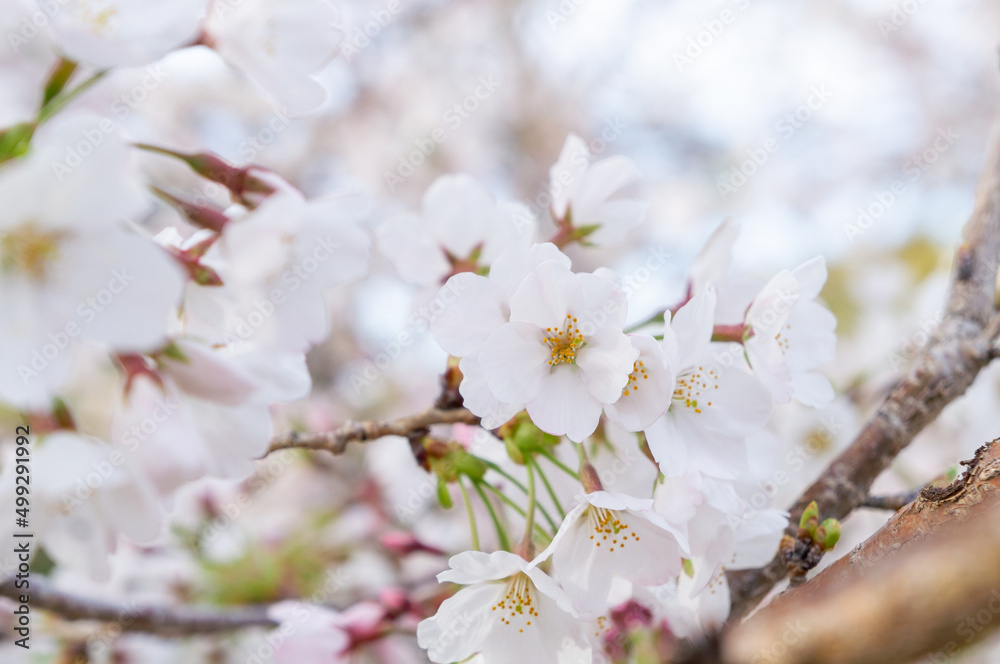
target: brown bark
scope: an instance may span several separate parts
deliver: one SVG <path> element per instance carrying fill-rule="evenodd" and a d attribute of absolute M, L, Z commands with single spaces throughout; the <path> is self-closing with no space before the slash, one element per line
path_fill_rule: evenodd
<path fill-rule="evenodd" d="M 292 432 L 276 437 L 272 440 L 268 453 L 283 449 L 298 448 L 329 451 L 334 454 L 342 454 L 350 441 L 365 442 L 392 435 L 407 437 L 425 430 L 433 424 L 453 424 L 457 423 L 478 424 L 480 418 L 464 408 L 444 409 L 432 408 L 413 415 L 393 420 L 349 421 L 333 431 L 304 433 Z"/>
<path fill-rule="evenodd" d="M 1000 438 L 980 449 L 961 478 L 948 487 L 924 489 L 919 497 L 894 515 L 878 532 L 809 582 L 782 595 L 723 638 L 723 653 L 725 664 L 891 664 L 908 662 L 927 653 L 939 653 L 942 658 L 981 638 L 1000 623 L 1000 495 Z"/>
<path fill-rule="evenodd" d="M 181 636 L 211 633 L 251 627 L 276 627 L 278 623 L 268 618 L 265 607 L 216 609 L 185 606 L 148 606 L 136 605 L 132 602 L 116 602 L 82 597 L 55 589 L 45 580 L 35 575 L 30 580 L 30 587 L 26 589 L 16 589 L 13 577 L 0 584 L 0 594 L 18 603 L 22 595 L 28 595 L 28 605 L 31 611 L 40 609 L 50 611 L 67 620 L 88 620 L 118 624 L 123 631 L 153 633 L 163 636 Z"/>

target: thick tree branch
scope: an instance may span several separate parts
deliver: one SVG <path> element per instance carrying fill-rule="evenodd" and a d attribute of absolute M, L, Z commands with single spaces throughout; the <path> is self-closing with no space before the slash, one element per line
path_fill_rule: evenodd
<path fill-rule="evenodd" d="M 986 634 L 1000 608 L 1000 558 L 995 553 L 1000 545 L 1000 438 L 979 449 L 962 477 L 949 486 L 924 489 L 916 500 L 894 515 L 877 533 L 809 582 L 787 592 L 724 637 L 723 650 L 727 664 L 746 664 L 763 661 L 779 664 L 901 664 L 932 651 L 950 655 Z"/>
<path fill-rule="evenodd" d="M 348 421 L 337 429 L 329 432 L 306 433 L 290 432 L 272 439 L 268 453 L 283 449 L 294 448 L 302 448 L 328 451 L 334 454 L 342 454 L 350 441 L 362 442 L 374 440 L 386 436 L 400 436 L 407 437 L 425 430 L 433 424 L 448 424 L 463 423 L 473 425 L 479 423 L 480 418 L 464 408 L 444 409 L 432 408 L 413 415 L 392 420 Z"/>
<path fill-rule="evenodd" d="M 151 633 L 163 636 L 183 636 L 212 633 L 250 627 L 276 627 L 277 623 L 267 617 L 265 608 L 214 609 L 190 607 L 152 606 L 138 606 L 130 602 L 114 602 L 82 597 L 56 590 L 45 580 L 35 575 L 30 579 L 30 586 L 27 590 L 16 588 L 12 578 L 0 584 L 0 594 L 17 602 L 22 594 L 28 594 L 30 610 L 43 609 L 70 620 L 88 620 L 120 624 L 122 631 Z"/>
<path fill-rule="evenodd" d="M 951 290 L 943 319 L 927 345 L 848 448 L 836 458 L 818 480 L 810 486 L 792 509 L 789 530 L 792 535 L 802 511 L 813 499 L 818 503 L 821 516 L 842 519 L 863 502 L 873 482 L 924 427 L 937 418 L 946 405 L 964 393 L 984 366 L 995 356 L 994 348 L 1000 321 L 996 319 L 995 291 L 997 264 L 1000 253 L 1000 128 L 999 124 L 994 130 L 988 163 L 979 183 L 974 211 L 964 230 L 964 240 L 955 255 Z M 763 569 L 728 573 L 732 602 L 732 621 L 748 613 L 786 574 L 784 560 L 777 556 Z"/>

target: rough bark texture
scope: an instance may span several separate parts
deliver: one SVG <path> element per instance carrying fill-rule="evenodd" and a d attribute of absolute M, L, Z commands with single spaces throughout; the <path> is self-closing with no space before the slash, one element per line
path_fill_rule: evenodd
<path fill-rule="evenodd" d="M 891 664 L 908 662 L 927 653 L 939 653 L 942 658 L 983 637 L 1000 623 L 1000 516 L 1000 438 L 979 450 L 964 475 L 947 488 L 925 489 L 916 500 L 895 514 L 878 532 L 810 581 L 781 595 L 723 638 L 723 660 L 728 664 Z"/>

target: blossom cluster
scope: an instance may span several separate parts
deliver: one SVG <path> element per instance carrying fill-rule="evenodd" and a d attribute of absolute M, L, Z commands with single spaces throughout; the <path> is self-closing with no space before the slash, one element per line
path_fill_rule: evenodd
<path fill-rule="evenodd" d="M 32 22 L 40 8 L 12 2 L 11 25 L 37 25 L 32 33 L 14 31 L 12 45 L 49 72 L 32 116 L 0 132 L 0 298 L 9 305 L 0 323 L 0 402 L 28 420 L 40 437 L 33 460 L 32 528 L 54 565 L 108 578 L 111 556 L 121 541 L 152 542 L 163 535 L 170 507 L 183 487 L 203 478 L 244 479 L 273 439 L 272 408 L 308 397 L 312 384 L 305 354 L 330 336 L 329 293 L 367 274 L 373 245 L 416 292 L 417 304 L 437 296 L 447 303 L 428 325 L 447 361 L 442 367 L 450 407 L 468 409 L 480 424 L 413 437 L 415 458 L 433 478 L 441 505 L 450 508 L 456 487 L 467 503 L 472 549 L 456 554 L 437 580 L 466 587 L 427 598 L 387 593 L 340 611 L 305 601 L 275 604 L 269 615 L 298 634 L 274 654 L 279 661 L 333 661 L 402 625 L 434 662 L 588 662 L 615 655 L 632 625 L 686 637 L 718 627 L 730 612 L 726 571 L 758 567 L 775 555 L 788 515 L 749 501 L 753 461 L 769 443 L 763 434 L 776 403 L 825 407 L 835 395 L 821 369 L 834 356 L 836 319 L 817 299 L 828 275 L 822 256 L 759 283 L 732 262 L 738 226 L 724 221 L 688 269 L 684 296 L 638 321 L 630 311 L 628 279 L 601 263 L 602 251 L 622 246 L 647 217 L 636 164 L 623 157 L 594 155 L 581 137 L 570 134 L 549 174 L 546 211 L 498 195 L 466 173 L 441 176 L 426 189 L 419 211 L 381 218 L 370 235 L 365 226 L 374 206 L 368 195 L 353 190 L 312 197 L 269 168 L 227 163 L 212 152 L 141 143 L 101 116 L 73 109 L 73 102 L 110 69 L 142 67 L 185 48 L 209 49 L 294 112 L 311 111 L 324 103 L 325 91 L 316 74 L 341 39 L 323 2 L 173 0 L 156 5 L 162 19 L 151 26 L 148 6 L 134 1 L 68 2 L 39 26 Z M 163 162 L 221 187 L 229 195 L 225 205 L 189 200 L 165 183 Z M 636 452 L 641 456 L 635 482 L 603 482 L 597 458 Z M 496 542 L 480 539 L 468 486 L 478 492 L 496 530 Z M 16 503 L 10 459 L 0 473 L 0 506 Z M 114 381 L 87 384 L 95 366 L 114 368 Z M 154 229 L 147 223 L 154 209 L 173 221 Z M 94 425 L 93 405 L 108 406 L 107 422 Z M 499 515 L 486 490 L 511 509 Z M 400 548 L 434 550 L 413 538 Z M 563 484 L 546 477 L 546 466 L 562 473 Z"/>
<path fill-rule="evenodd" d="M 643 216 L 640 202 L 623 197 L 622 190 L 635 180 L 635 166 L 620 157 L 591 163 L 588 154 L 563 177 L 579 139 L 572 135 L 551 175 L 555 236 L 547 242 L 537 240 L 537 225 L 528 224 L 499 251 L 495 237 L 463 221 L 495 206 L 482 197 L 454 195 L 450 214 L 428 212 L 423 220 L 441 247 L 463 247 L 444 286 L 460 294 L 431 326 L 436 341 L 458 361 L 464 405 L 481 418 L 481 423 L 520 451 L 514 457 L 532 472 L 541 472 L 530 458 L 544 451 L 534 443 L 523 444 L 522 429 L 578 444 L 582 456 L 577 497 L 555 532 L 534 533 L 530 519 L 518 552 L 463 552 L 438 580 L 467 585 L 418 628 L 418 639 L 434 662 L 462 661 L 479 651 L 487 662 L 556 661 L 570 653 L 604 653 L 614 607 L 635 600 L 663 618 L 673 633 L 683 636 L 720 626 L 730 611 L 725 571 L 763 566 L 774 555 L 788 517 L 780 510 L 751 508 L 746 496 L 751 442 L 768 424 L 773 406 L 794 400 L 821 408 L 834 398 L 831 384 L 817 369 L 834 357 L 836 319 L 816 299 L 827 277 L 821 256 L 755 287 L 729 263 L 739 228 L 725 221 L 692 264 L 686 298 L 631 326 L 622 278 L 606 267 L 579 273 L 561 248 L 574 243 L 597 248 L 624 236 Z M 605 491 L 586 456 L 587 441 L 608 439 L 611 426 L 642 447 L 657 470 L 652 486 L 620 492 Z M 396 260 L 405 276 L 405 255 Z"/>
<path fill-rule="evenodd" d="M 151 23 L 147 3 L 62 3 L 37 40 L 37 16 L 45 7 L 10 2 L 10 19 L 35 29 L 11 32 L 12 50 L 51 67 L 37 115 L 3 131 L 0 149 L 0 296 L 9 311 L 0 324 L 0 401 L 24 414 L 42 436 L 35 461 L 33 521 L 42 545 L 57 564 L 107 577 L 109 556 L 121 534 L 147 542 L 160 535 L 166 506 L 179 486 L 202 477 L 239 478 L 248 476 L 272 439 L 271 405 L 305 398 L 311 386 L 304 353 L 329 333 L 324 291 L 366 272 L 371 242 L 359 224 L 371 205 L 365 196 L 351 191 L 310 199 L 275 173 L 258 167 L 236 168 L 208 154 L 189 154 L 135 144 L 105 116 L 63 108 L 111 67 L 143 66 L 185 46 L 207 45 L 289 105 L 318 106 L 323 88 L 309 77 L 338 43 L 340 34 L 301 28 L 326 18 L 322 3 L 212 3 L 182 0 L 157 4 L 162 20 Z M 142 172 L 138 152 L 158 151 L 229 189 L 232 203 L 227 209 L 185 201 Z M 117 383 L 88 388 L 113 411 L 99 435 L 76 421 L 76 405 L 65 396 L 99 366 L 117 366 Z M 143 221 L 159 205 L 174 208 L 174 221 L 153 235 Z M 3 464 L 3 504 L 14 503 L 13 463 Z M 315 41 L 302 42 L 299 31 Z"/>

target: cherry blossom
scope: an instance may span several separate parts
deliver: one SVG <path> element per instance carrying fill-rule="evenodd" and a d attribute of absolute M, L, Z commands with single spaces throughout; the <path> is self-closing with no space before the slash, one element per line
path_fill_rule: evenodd
<path fill-rule="evenodd" d="M 307 112 L 315 110 L 325 102 L 328 93 L 315 76 L 334 56 L 343 36 L 342 30 L 335 25 L 340 13 L 330 4 L 314 0 L 221 0 L 212 4 L 205 24 L 206 42 L 229 63 L 243 72 L 293 112 Z"/>
<path fill-rule="evenodd" d="M 694 296 L 668 323 L 664 333 L 664 345 L 669 364 L 675 368 L 677 378 L 669 410 L 645 430 L 648 444 L 663 473 L 668 476 L 677 476 L 692 468 L 717 477 L 732 478 L 747 469 L 745 437 L 760 430 L 768 421 L 772 402 L 766 390 L 741 364 L 742 360 L 732 354 L 720 353 L 717 358 L 712 342 L 715 291 L 708 287 L 704 292 Z"/>
<path fill-rule="evenodd" d="M 73 348 L 80 339 L 101 342 L 123 352 L 151 350 L 165 342 L 169 313 L 179 301 L 184 279 L 180 268 L 163 249 L 123 225 L 122 220 L 139 214 L 147 204 L 129 162 L 125 146 L 115 134 L 106 135 L 88 156 L 72 159 L 74 145 L 89 132 L 99 132 L 95 118 L 81 117 L 48 127 L 27 157 L 0 167 L 0 198 L 5 202 L 0 217 L 0 296 L 11 308 L 0 324 L 0 336 L 6 349 L 0 368 L 0 399 L 19 406 L 44 407 L 59 388 L 70 364 Z"/>
<path fill-rule="evenodd" d="M 680 572 L 682 558 L 686 553 L 685 536 L 652 511 L 653 499 L 637 499 L 624 494 L 599 491 L 580 495 L 579 502 L 567 515 L 549 546 L 531 564 L 536 565 L 551 557 L 557 579 L 573 600 L 576 609 L 584 619 L 594 619 L 608 610 L 607 599 L 614 578 L 622 578 L 639 585 L 652 586 L 663 584 Z"/>
<path fill-rule="evenodd" d="M 451 569 L 438 575 L 438 580 L 467 586 L 441 604 L 436 615 L 421 622 L 416 630 L 419 646 L 425 648 L 431 661 L 442 664 L 463 661 L 481 652 L 483 664 L 521 664 L 534 661 L 558 662 L 560 653 L 568 645 L 587 648 L 582 624 L 573 614 L 569 597 L 548 575 L 515 554 L 499 550 L 490 554 L 470 551 L 452 557 L 449 562 Z"/>
<path fill-rule="evenodd" d="M 324 290 L 357 277 L 367 270 L 371 241 L 356 221 L 367 208 L 367 200 L 360 195 L 346 194 L 307 200 L 294 189 L 286 189 L 264 199 L 258 207 L 225 225 L 219 239 L 206 253 L 204 263 L 214 268 L 223 281 L 223 286 L 190 287 L 187 294 L 183 328 L 187 334 L 222 343 L 252 340 L 263 346 L 291 352 L 301 352 L 326 337 L 329 324 L 324 299 Z"/>
<path fill-rule="evenodd" d="M 421 286 L 438 285 L 452 274 L 462 271 L 476 271 L 487 267 L 506 249 L 516 241 L 526 248 L 535 234 L 535 219 L 524 205 L 511 202 L 497 203 L 489 190 L 471 176 L 459 174 L 439 177 L 426 191 L 423 198 L 421 215 L 403 215 L 389 219 L 380 226 L 377 233 L 380 249 L 392 262 L 403 278 Z"/>
<path fill-rule="evenodd" d="M 526 276 L 510 300 L 510 320 L 493 332 L 485 342 L 479 357 L 489 389 L 500 402 L 524 405 L 533 422 L 543 431 L 579 442 L 595 430 L 604 406 L 617 400 L 630 379 L 638 353 L 622 330 L 626 313 L 625 294 L 614 282 L 592 274 L 575 274 L 561 262 L 551 261 L 542 264 Z"/>
<path fill-rule="evenodd" d="M 644 430 L 665 413 L 670 404 L 675 385 L 673 371 L 660 342 L 649 335 L 630 335 L 630 341 L 639 354 L 633 365 L 633 369 L 629 376 L 629 382 L 623 390 L 620 398 L 613 404 L 605 405 L 605 411 L 609 419 L 630 431 L 639 431 Z"/>
<path fill-rule="evenodd" d="M 495 330 L 510 320 L 510 299 L 528 273 L 546 261 L 555 261 L 569 267 L 571 260 L 550 243 L 533 245 L 527 249 L 519 245 L 511 246 L 499 256 L 490 268 L 488 277 L 468 272 L 462 272 L 451 277 L 444 288 L 456 293 L 455 299 L 430 325 L 435 339 L 448 353 L 461 358 L 459 367 L 463 375 L 460 391 L 466 407 L 483 418 L 483 426 L 495 429 L 523 409 L 522 405 L 501 402 L 490 390 L 479 360 L 479 354 L 486 341 Z"/>
<path fill-rule="evenodd" d="M 552 213 L 557 221 L 569 221 L 573 228 L 591 230 L 585 236 L 586 242 L 598 245 L 607 245 L 617 242 L 642 221 L 646 206 L 644 201 L 617 196 L 624 189 L 638 180 L 639 174 L 634 162 L 622 157 L 612 157 L 592 163 L 592 155 L 585 141 L 571 132 L 567 137 L 557 162 L 550 168 L 550 190 L 552 194 Z"/>
<path fill-rule="evenodd" d="M 58 48 L 72 59 L 103 68 L 146 64 L 159 59 L 171 51 L 193 43 L 197 38 L 199 29 L 207 4 L 207 0 L 170 0 L 152 3 L 135 0 L 65 0 L 51 18 L 50 28 Z"/>
<path fill-rule="evenodd" d="M 756 376 L 768 389 L 778 403 L 786 403 L 793 398 L 807 405 L 819 407 L 827 405 L 835 395 L 829 380 L 815 369 L 832 360 L 836 346 L 836 319 L 830 311 L 815 301 L 827 277 L 824 257 L 816 257 L 792 271 L 783 271 L 770 280 L 756 297 L 745 314 L 749 337 L 744 342 L 747 356 Z"/>
<path fill-rule="evenodd" d="M 368 631 L 384 617 L 384 609 L 375 602 L 361 602 L 343 611 L 335 611 L 324 607 L 297 601 L 283 601 L 269 607 L 267 616 L 281 623 L 274 633 L 279 644 L 274 649 L 273 661 L 277 664 L 328 664 L 348 661 L 347 652 L 352 642 L 351 629 Z"/>
<path fill-rule="evenodd" d="M 775 554 L 787 523 L 787 513 L 764 507 L 756 509 L 748 498 L 756 488 L 748 484 L 745 488 L 726 482 L 703 476 L 696 472 L 690 472 L 681 477 L 667 478 L 657 488 L 655 494 L 655 510 L 669 522 L 683 528 L 688 537 L 693 575 L 683 574 L 679 577 L 678 600 L 693 610 L 696 621 L 703 633 L 719 627 L 729 615 L 730 601 L 726 571 L 756 568 L 767 564 Z"/>
<path fill-rule="evenodd" d="M 167 496 L 184 483 L 202 477 L 243 477 L 252 473 L 254 460 L 266 452 L 272 433 L 270 404 L 295 400 L 308 394 L 310 382 L 303 354 L 277 354 L 239 345 L 218 350 L 187 340 L 176 340 L 173 353 L 160 356 L 158 370 L 149 375 L 139 375 L 132 380 L 126 398 L 114 418 L 112 440 L 136 459 L 161 495 Z"/>
<path fill-rule="evenodd" d="M 31 459 L 31 525 L 40 542 L 59 565 L 82 570 L 95 577 L 107 578 L 110 571 L 108 556 L 115 551 L 119 535 L 125 535 L 137 541 L 150 541 L 160 533 L 161 515 L 159 503 L 148 480 L 126 455 L 95 437 L 69 431 L 56 431 L 39 440 Z M 14 505 L 15 465 L 12 458 L 4 466 L 0 482 L 4 504 Z"/>

